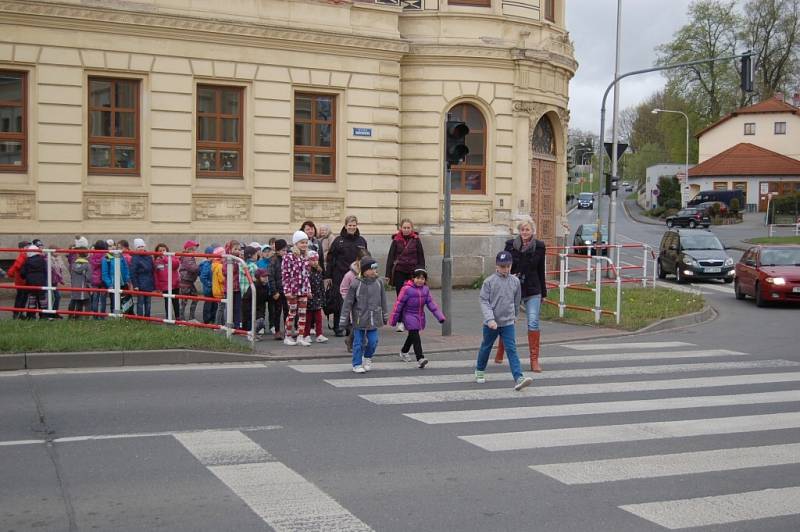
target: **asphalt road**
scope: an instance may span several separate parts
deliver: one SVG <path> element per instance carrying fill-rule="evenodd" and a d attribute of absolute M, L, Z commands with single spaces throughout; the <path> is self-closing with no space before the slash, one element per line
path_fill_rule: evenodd
<path fill-rule="evenodd" d="M 757 309 L 752 301 L 736 301 L 726 284 L 697 285 L 721 313 L 715 321 L 683 330 L 581 344 L 549 345 L 541 355 L 545 370 L 528 390 L 513 392 L 507 367 L 491 365 L 486 385 L 471 382 L 473 352 L 432 355 L 428 369 L 419 370 L 395 357 L 378 360 L 370 375 L 353 375 L 346 361 L 75 370 L 0 373 L 0 531 L 45 530 L 267 530 L 494 531 L 515 530 L 647 532 L 674 529 L 713 531 L 797 531 L 800 527 L 800 362 L 797 307 Z M 662 228 L 631 223 L 621 213 L 619 235 L 656 244 Z"/>

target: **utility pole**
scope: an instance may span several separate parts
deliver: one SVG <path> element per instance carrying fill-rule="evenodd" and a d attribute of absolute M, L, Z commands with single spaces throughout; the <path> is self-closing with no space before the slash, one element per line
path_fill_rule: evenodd
<path fill-rule="evenodd" d="M 614 98 L 612 116 L 612 180 L 618 176 L 618 121 L 619 95 L 619 85 L 615 85 L 614 92 Z M 616 214 L 617 192 L 616 187 L 612 187 L 609 196 L 610 201 L 608 221 L 608 232 L 609 240 L 608 244 L 612 246 L 616 244 Z M 621 44 L 621 20 L 622 0 L 618 0 L 617 13 L 616 42 L 616 50 L 614 80 L 619 77 L 620 54 Z M 597 229 L 596 242 L 601 241 L 602 237 L 601 225 L 598 225 Z M 613 273 L 609 270 L 609 276 Z"/>

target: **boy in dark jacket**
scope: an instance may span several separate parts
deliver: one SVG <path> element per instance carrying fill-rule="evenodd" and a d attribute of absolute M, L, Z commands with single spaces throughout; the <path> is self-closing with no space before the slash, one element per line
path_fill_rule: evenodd
<path fill-rule="evenodd" d="M 387 301 L 383 281 L 378 276 L 378 263 L 372 257 L 366 257 L 361 260 L 361 276 L 352 282 L 343 303 L 339 325 L 341 329 L 349 326 L 352 312 L 353 339 L 352 358 L 353 372 L 361 374 L 371 371 L 372 359 L 378 344 L 378 328 L 386 324 L 388 319 Z"/>
<path fill-rule="evenodd" d="M 26 257 L 25 261 L 20 270 L 20 274 L 26 286 L 39 287 L 47 285 L 47 263 L 45 257 L 36 245 L 31 244 L 27 248 Z M 47 309 L 45 292 L 40 290 L 27 290 L 28 297 L 27 308 Z M 33 313 L 28 313 L 27 318 L 32 320 L 37 316 Z"/>
<path fill-rule="evenodd" d="M 153 292 L 155 290 L 154 271 L 154 263 L 152 255 L 141 255 L 137 254 L 132 256 L 131 261 L 131 281 L 135 291 Z M 151 296 L 141 295 L 137 295 L 136 302 L 136 314 L 140 316 L 151 317 Z M 136 251 L 145 251 L 146 247 L 143 239 L 138 238 L 134 240 L 134 247 Z"/>
<path fill-rule="evenodd" d="M 287 242 L 283 239 L 279 239 L 275 241 L 275 254 L 271 260 L 269 270 L 269 282 L 272 292 L 271 299 L 272 297 L 274 312 L 272 318 L 272 327 L 274 327 L 274 340 L 283 340 L 283 336 L 281 332 L 281 325 L 289 310 L 288 305 L 283 291 L 282 278 L 282 262 L 287 250 Z"/>

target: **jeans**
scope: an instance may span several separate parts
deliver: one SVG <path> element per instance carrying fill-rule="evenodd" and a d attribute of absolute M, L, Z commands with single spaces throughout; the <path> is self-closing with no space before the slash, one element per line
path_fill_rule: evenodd
<path fill-rule="evenodd" d="M 139 316 L 151 317 L 151 296 L 137 296 L 136 301 L 136 314 Z"/>
<path fill-rule="evenodd" d="M 104 292 L 92 292 L 91 297 L 91 312 L 105 313 L 106 311 L 107 294 Z M 102 317 L 95 316 L 95 319 L 101 319 Z"/>
<path fill-rule="evenodd" d="M 530 297 L 524 301 L 525 309 L 526 307 L 527 325 L 528 331 L 539 331 L 539 320 L 542 297 L 540 293 Z"/>
<path fill-rule="evenodd" d="M 55 290 L 53 296 L 53 310 L 59 310 L 61 298 L 61 294 L 59 290 Z"/>
<path fill-rule="evenodd" d="M 215 323 L 216 314 L 217 310 L 218 302 L 205 301 L 203 307 L 203 323 L 208 324 Z"/>
<path fill-rule="evenodd" d="M 499 335 L 504 343 L 509 366 L 515 382 L 523 375 L 516 349 L 515 328 L 513 324 L 502 327 L 493 330 L 486 325 L 483 326 L 483 339 L 477 357 L 476 369 L 483 372 L 486 368 L 491 350 L 496 339 Z"/>
<path fill-rule="evenodd" d="M 242 329 L 242 293 L 239 291 L 234 291 L 233 296 L 233 318 L 234 328 L 238 329 Z"/>
<path fill-rule="evenodd" d="M 371 359 L 376 351 L 378 340 L 378 329 L 361 329 L 353 328 L 353 334 L 352 363 L 353 367 L 362 366 L 362 356 Z M 366 337 L 366 347 L 364 341 Z"/>

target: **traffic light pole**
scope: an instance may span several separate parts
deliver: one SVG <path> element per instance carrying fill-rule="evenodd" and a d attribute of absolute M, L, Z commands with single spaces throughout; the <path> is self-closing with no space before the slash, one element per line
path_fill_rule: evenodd
<path fill-rule="evenodd" d="M 602 101 L 599 145 L 604 146 L 606 102 L 609 93 L 622 79 L 632 76 L 641 74 L 721 61 L 725 61 L 739 58 L 743 58 L 742 79 L 742 90 L 752 90 L 752 76 L 750 59 L 753 54 L 750 50 L 742 54 L 692 61 L 633 71 L 616 76 L 604 93 Z M 615 225 L 616 217 L 615 211 L 616 197 L 616 191 L 606 191 L 610 194 L 609 223 L 609 245 L 616 245 L 616 229 Z M 611 154 L 613 174 L 616 178 L 618 156 L 615 145 Z M 600 213 L 598 208 L 596 241 L 600 239 L 601 234 Z M 599 176 L 604 176 L 604 158 L 601 153 L 599 164 Z M 745 72 L 745 57 L 748 72 Z"/>
<path fill-rule="evenodd" d="M 448 336 L 452 335 L 452 316 L 451 312 L 452 288 L 452 267 L 451 244 L 451 227 L 450 223 L 451 215 L 451 166 L 449 162 L 445 162 L 445 169 L 444 198 L 444 231 L 443 248 L 442 271 L 442 312 L 447 318 L 442 325 L 442 336 Z"/>

